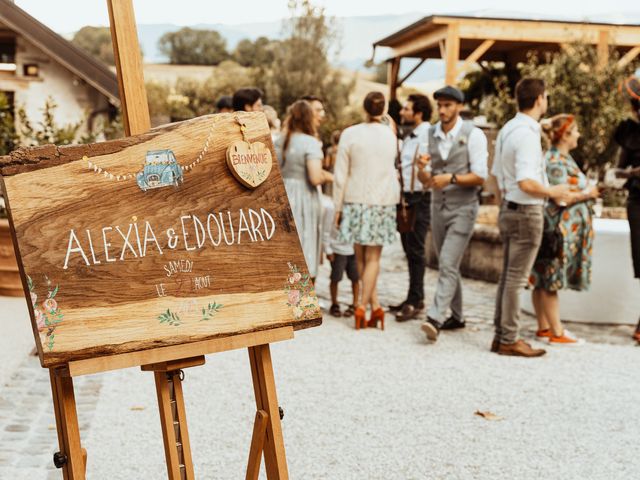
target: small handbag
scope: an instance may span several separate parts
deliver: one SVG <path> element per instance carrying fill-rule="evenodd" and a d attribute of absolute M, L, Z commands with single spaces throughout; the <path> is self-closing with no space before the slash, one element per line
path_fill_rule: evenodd
<path fill-rule="evenodd" d="M 404 184 L 402 172 L 402 166 L 400 154 L 399 140 L 398 143 L 397 167 L 399 172 L 401 188 L 399 205 L 397 204 L 396 220 L 397 226 L 397 231 L 400 233 L 408 233 L 414 231 L 416 220 L 416 211 L 415 206 L 409 205 L 403 195 L 404 189 Z M 415 167 L 418 155 L 419 144 L 413 158 L 411 182 L 411 191 L 413 191 L 415 183 Z"/>
<path fill-rule="evenodd" d="M 538 253 L 538 258 L 544 260 L 553 260 L 561 257 L 564 250 L 564 237 L 560 227 L 560 221 L 553 230 L 544 230 L 540 247 Z"/>

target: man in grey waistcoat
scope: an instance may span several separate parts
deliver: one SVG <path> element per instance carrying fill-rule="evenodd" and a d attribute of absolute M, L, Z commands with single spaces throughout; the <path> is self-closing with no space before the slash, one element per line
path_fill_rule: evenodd
<path fill-rule="evenodd" d="M 472 235 L 478 211 L 480 190 L 488 175 L 487 160 L 487 139 L 483 132 L 468 121 L 463 121 L 460 115 L 464 105 L 464 95 L 459 89 L 447 86 L 434 93 L 440 121 L 430 128 L 428 144 L 431 172 L 428 171 L 426 157 L 420 160 L 418 177 L 423 183 L 427 182 L 432 188 L 431 225 L 432 240 L 439 260 L 439 272 L 434 299 L 427 312 L 427 321 L 421 326 L 429 340 L 436 340 L 440 331 L 457 329 L 465 327 L 463 312 L 462 291 L 459 267 L 465 250 Z M 447 312 L 451 308 L 451 316 L 447 318 Z"/>

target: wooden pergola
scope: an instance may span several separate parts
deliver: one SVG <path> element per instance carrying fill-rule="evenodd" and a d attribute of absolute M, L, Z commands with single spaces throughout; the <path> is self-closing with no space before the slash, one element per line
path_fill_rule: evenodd
<path fill-rule="evenodd" d="M 391 99 L 396 98 L 396 90 L 428 59 L 443 59 L 446 63 L 445 84 L 453 85 L 461 74 L 465 73 L 476 63 L 482 61 L 499 61 L 511 66 L 526 60 L 527 53 L 532 50 L 540 53 L 557 51 L 566 45 L 576 42 L 584 42 L 597 45 L 600 62 L 607 63 L 610 45 L 621 54 L 619 66 L 625 66 L 640 54 L 640 25 L 626 25 L 547 20 L 541 21 L 517 19 L 433 15 L 426 17 L 374 43 L 374 55 L 376 47 L 390 47 L 393 54 L 388 58 L 389 72 L 388 79 Z M 421 61 L 403 77 L 399 78 L 401 58 L 417 58 Z"/>

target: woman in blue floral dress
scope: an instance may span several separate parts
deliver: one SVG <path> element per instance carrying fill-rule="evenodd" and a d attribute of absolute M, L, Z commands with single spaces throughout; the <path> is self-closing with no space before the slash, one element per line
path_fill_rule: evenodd
<path fill-rule="evenodd" d="M 584 343 L 561 325 L 559 310 L 558 291 L 562 289 L 587 290 L 591 282 L 592 248 L 593 244 L 592 211 L 593 200 L 599 196 L 597 187 L 590 185 L 587 178 L 568 152 L 577 147 L 580 131 L 573 115 L 560 114 L 554 117 L 544 127 L 552 146 L 546 153 L 547 175 L 551 185 L 567 184 L 571 186 L 570 200 L 567 205 L 558 205 L 550 199 L 545 208 L 544 215 L 545 222 L 543 240 L 531 274 L 530 282 L 534 287 L 533 302 L 538 322 L 537 337 L 555 345 L 578 345 Z"/>

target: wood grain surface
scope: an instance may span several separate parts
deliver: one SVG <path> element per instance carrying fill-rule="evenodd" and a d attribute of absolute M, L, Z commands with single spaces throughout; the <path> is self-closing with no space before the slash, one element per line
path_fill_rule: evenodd
<path fill-rule="evenodd" d="M 99 144 L 62 147 L 49 146 L 20 150 L 0 159 L 0 170 L 33 326 L 42 366 L 49 367 L 78 360 L 198 341 L 286 326 L 301 328 L 321 324 L 320 309 L 310 281 L 265 118 L 262 113 L 237 113 L 206 116 L 158 128 L 144 134 Z M 226 166 L 226 149 L 232 142 L 242 140 L 238 117 L 247 125 L 247 141 L 267 144 L 275 161 L 268 180 L 253 190 L 240 185 Z M 142 191 L 135 178 L 144 168 L 147 151 L 171 150 L 182 167 L 183 182 Z"/>

